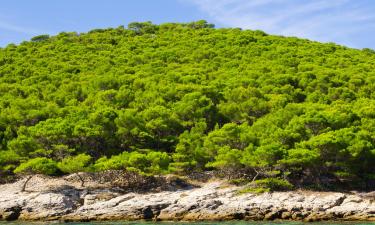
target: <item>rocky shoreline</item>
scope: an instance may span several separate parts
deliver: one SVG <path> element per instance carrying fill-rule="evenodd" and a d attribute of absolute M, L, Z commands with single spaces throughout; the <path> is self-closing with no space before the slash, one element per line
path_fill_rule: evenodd
<path fill-rule="evenodd" d="M 106 220 L 141 220 L 174 221 L 178 220 L 189 221 L 218 220 L 290 220 L 309 221 L 332 220 L 365 221 L 375 221 L 375 202 L 374 193 L 360 193 L 314 192 L 306 191 L 278 192 L 259 194 L 239 194 L 238 191 L 241 187 L 230 185 L 221 180 L 217 180 L 181 187 L 170 185 L 169 190 L 152 191 L 147 193 L 125 192 L 118 189 L 94 186 L 92 183 L 82 188 L 75 182 L 71 182 L 61 178 L 50 178 L 38 176 L 31 179 L 27 192 L 21 192 L 22 180 L 12 184 L 0 185 L 0 220 L 15 220 L 38 221 L 42 220 L 79 221 Z"/>

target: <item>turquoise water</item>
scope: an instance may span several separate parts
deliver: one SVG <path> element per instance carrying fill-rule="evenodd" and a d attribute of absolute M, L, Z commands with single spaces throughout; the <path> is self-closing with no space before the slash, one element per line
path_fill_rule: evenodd
<path fill-rule="evenodd" d="M 258 222 L 236 221 L 230 222 L 103 222 L 69 223 L 64 223 L 64 225 L 122 225 L 375 225 L 375 222 L 314 222 L 310 223 L 296 222 Z M 0 222 L 0 225 L 53 225 L 62 224 L 57 222 L 41 223 L 18 222 Z"/>

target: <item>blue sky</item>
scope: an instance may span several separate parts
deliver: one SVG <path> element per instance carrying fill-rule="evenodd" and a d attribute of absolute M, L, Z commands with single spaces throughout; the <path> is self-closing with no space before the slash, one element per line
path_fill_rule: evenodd
<path fill-rule="evenodd" d="M 5 0 L 1 2 L 0 15 L 0 46 L 5 46 L 10 43 L 18 43 L 40 34 L 56 34 L 62 31 L 70 31 L 85 32 L 95 28 L 115 27 L 137 21 L 151 21 L 155 23 L 172 22 L 186 22 L 203 19 L 216 24 L 217 27 L 240 27 L 246 29 L 259 29 L 271 34 L 302 37 L 325 42 L 334 42 L 356 48 L 375 48 L 375 0 Z"/>

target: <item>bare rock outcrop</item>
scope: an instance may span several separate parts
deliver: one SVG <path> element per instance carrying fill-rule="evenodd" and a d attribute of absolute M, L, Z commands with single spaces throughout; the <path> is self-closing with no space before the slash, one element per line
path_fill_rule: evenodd
<path fill-rule="evenodd" d="M 238 194 L 239 187 L 228 185 L 223 181 L 211 181 L 198 187 L 193 185 L 182 188 L 173 187 L 169 190 L 154 191 L 146 193 L 129 192 L 102 187 L 94 187 L 89 185 L 84 188 L 62 179 L 38 177 L 30 185 L 29 192 L 20 192 L 21 181 L 0 186 L 0 220 L 52 220 L 75 221 L 106 220 L 137 220 L 141 219 L 158 220 L 184 220 L 188 221 L 209 220 L 229 220 L 233 219 L 256 220 L 275 220 L 279 219 L 312 221 L 327 220 L 358 220 L 375 221 L 375 201 L 369 194 L 349 193 L 296 191 L 292 192 L 279 192 L 259 194 Z"/>

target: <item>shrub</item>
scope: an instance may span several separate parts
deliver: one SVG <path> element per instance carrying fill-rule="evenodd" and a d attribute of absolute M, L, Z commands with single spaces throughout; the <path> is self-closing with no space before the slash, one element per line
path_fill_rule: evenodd
<path fill-rule="evenodd" d="M 43 157 L 39 157 L 41 158 L 37 158 L 31 159 L 25 162 L 20 164 L 14 171 L 15 173 L 22 174 L 39 174 L 52 175 L 56 174 L 57 170 L 57 166 L 56 162 L 51 159 L 50 159 Z"/>
<path fill-rule="evenodd" d="M 238 191 L 239 194 L 250 193 L 255 193 L 257 194 L 266 192 L 277 191 L 284 191 L 291 190 L 295 187 L 285 179 L 275 178 L 264 178 L 266 179 L 257 180 L 253 182 L 247 187 Z"/>
<path fill-rule="evenodd" d="M 171 161 L 169 156 L 167 153 L 163 152 L 149 152 L 147 155 L 147 159 L 150 163 L 151 165 L 148 169 L 150 173 L 155 174 L 163 173 L 168 171 L 170 161 Z"/>
<path fill-rule="evenodd" d="M 242 189 L 238 191 L 239 194 L 243 194 L 250 193 L 259 194 L 267 192 L 270 192 L 270 189 L 269 188 L 257 187 L 249 187 Z"/>
<path fill-rule="evenodd" d="M 40 42 L 48 40 L 50 37 L 49 35 L 39 35 L 37 36 L 36 36 L 32 38 L 31 39 L 32 42 Z"/>
<path fill-rule="evenodd" d="M 21 191 L 25 191 L 26 187 L 27 184 L 34 174 L 38 174 L 53 175 L 58 171 L 57 164 L 56 162 L 51 159 L 49 159 L 44 157 L 40 157 L 38 158 L 34 158 L 20 164 L 14 171 L 14 173 L 21 174 L 29 175 L 29 176 L 23 184 Z"/>
<path fill-rule="evenodd" d="M 100 171 L 111 170 L 122 170 L 129 166 L 129 153 L 127 152 L 123 152 L 123 153 L 110 157 L 112 158 L 103 157 L 101 158 L 96 161 L 93 167 L 94 170 L 98 172 Z"/>
<path fill-rule="evenodd" d="M 79 178 L 81 182 L 81 186 L 83 187 L 85 182 L 82 176 L 79 175 L 79 172 L 85 172 L 89 170 L 90 168 L 90 164 L 92 159 L 91 156 L 84 154 L 80 154 L 76 156 L 64 158 L 61 162 L 58 163 L 58 167 L 62 172 L 67 173 L 76 173 Z"/>
<path fill-rule="evenodd" d="M 258 180 L 254 182 L 257 187 L 260 187 L 268 189 L 271 191 L 285 191 L 293 189 L 294 186 L 288 181 L 284 179 L 276 178 L 266 178 L 264 179 Z"/>
<path fill-rule="evenodd" d="M 58 167 L 62 172 L 67 173 L 71 173 L 84 172 L 88 170 L 91 160 L 92 159 L 91 156 L 84 154 L 79 154 L 79 155 L 71 157 L 64 158 L 62 161 L 57 164 Z"/>
<path fill-rule="evenodd" d="M 243 178 L 239 178 L 237 179 L 233 179 L 229 180 L 229 183 L 236 185 L 244 185 L 250 182 L 250 180 L 248 179 Z"/>

